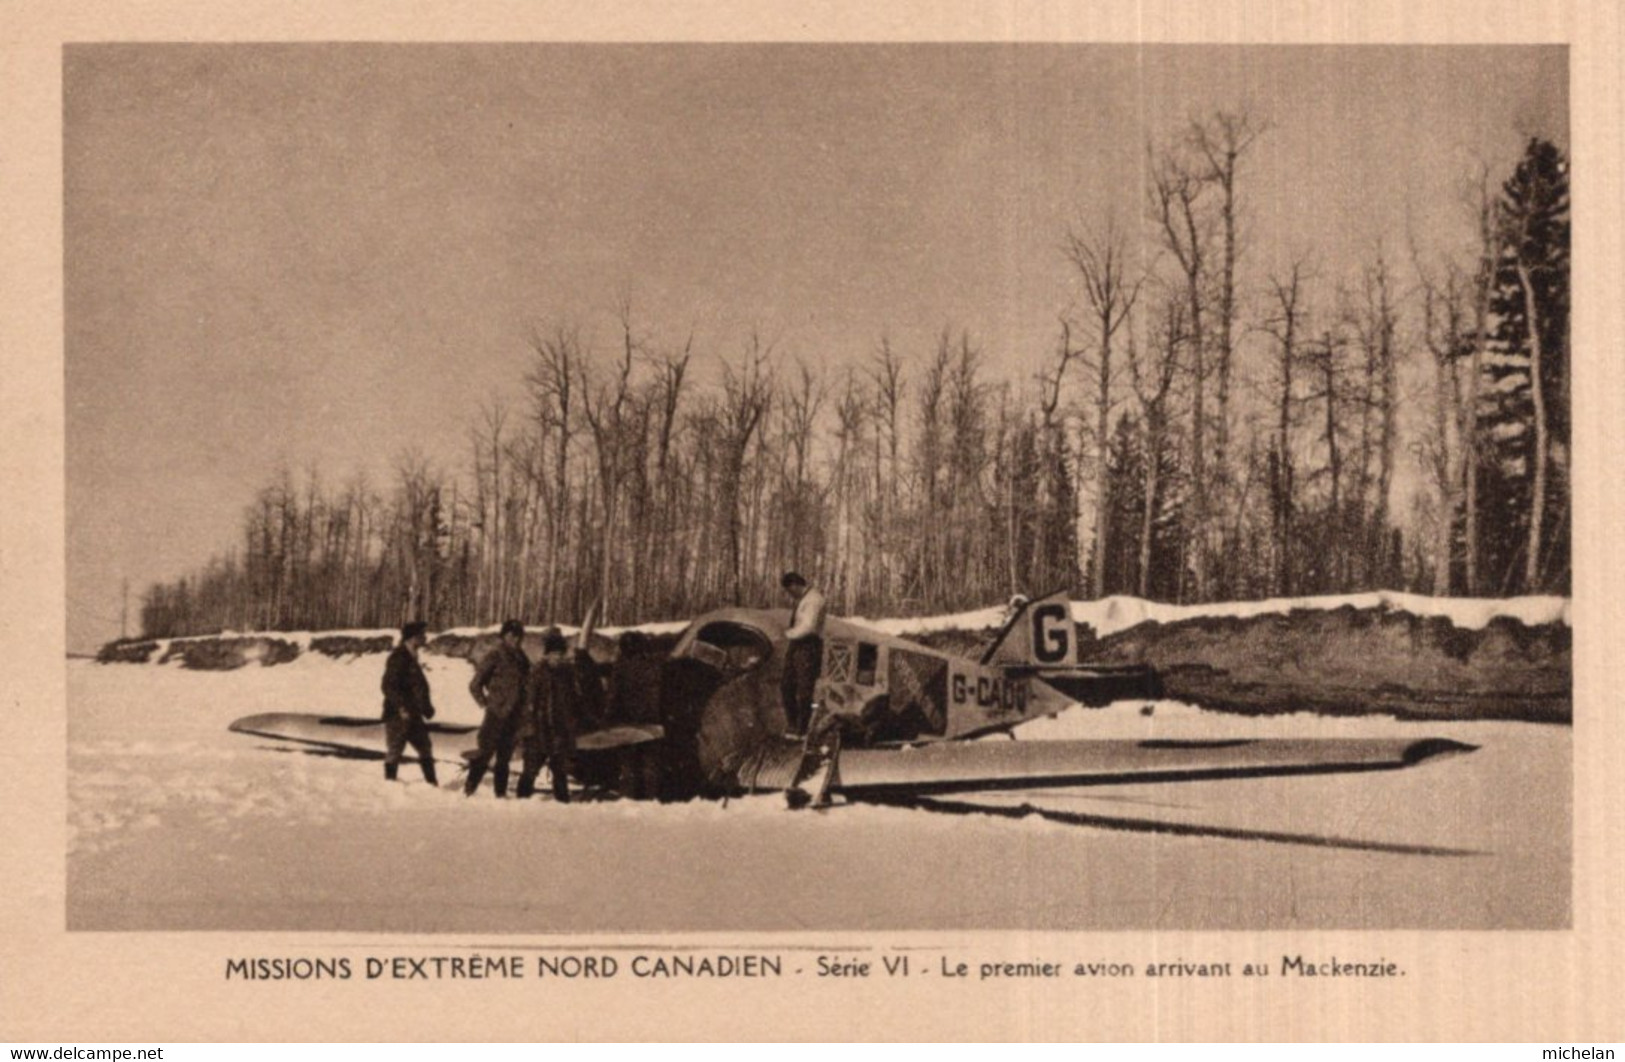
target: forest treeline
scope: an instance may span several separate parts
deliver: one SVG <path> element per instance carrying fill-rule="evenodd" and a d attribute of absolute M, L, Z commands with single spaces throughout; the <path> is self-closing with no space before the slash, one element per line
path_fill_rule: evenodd
<path fill-rule="evenodd" d="M 465 455 L 402 455 L 387 483 L 280 472 L 245 514 L 240 541 L 188 577 L 147 590 L 140 617 L 146 637 L 238 629 L 377 628 L 420 616 L 435 626 L 577 620 L 596 598 L 612 623 L 683 617 L 721 604 L 775 601 L 778 572 L 797 567 L 823 586 L 839 613 L 898 615 L 982 606 L 1017 592 L 1127 593 L 1178 603 L 1389 588 L 1474 596 L 1567 591 L 1570 580 L 1569 163 L 1555 145 L 1535 137 L 1500 184 L 1480 173 L 1459 208 L 1477 233 L 1470 254 L 1372 253 L 1354 275 L 1323 278 L 1308 255 L 1264 276 L 1246 270 L 1246 165 L 1270 129 L 1247 113 L 1215 113 L 1150 155 L 1142 233 L 1155 232 L 1156 248 L 1133 244 L 1119 225 L 1065 233 L 1063 261 L 1082 297 L 1057 316 L 1054 346 L 1036 380 L 1006 378 L 973 335 L 947 327 L 931 350 L 899 351 L 883 336 L 867 359 L 834 370 L 784 358 L 757 334 L 736 351 L 700 351 L 692 338 L 646 335 L 628 301 L 620 306 L 617 349 L 592 350 L 578 329 L 552 322 L 532 328 L 523 380 L 472 418 Z M 695 364 L 720 355 L 720 380 L 701 386 Z"/>

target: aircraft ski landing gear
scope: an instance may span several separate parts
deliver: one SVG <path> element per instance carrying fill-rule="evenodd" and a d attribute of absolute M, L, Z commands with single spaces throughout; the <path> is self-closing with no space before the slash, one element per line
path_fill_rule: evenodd
<path fill-rule="evenodd" d="M 815 726 L 811 725 L 800 763 L 786 794 L 787 807 L 794 810 L 806 807 L 823 808 L 830 804 L 832 788 L 838 783 L 841 733 L 838 725 Z"/>

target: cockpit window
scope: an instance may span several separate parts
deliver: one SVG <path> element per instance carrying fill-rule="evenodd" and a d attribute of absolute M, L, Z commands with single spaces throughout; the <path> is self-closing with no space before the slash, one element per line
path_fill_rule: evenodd
<path fill-rule="evenodd" d="M 859 642 L 858 649 L 855 682 L 860 685 L 873 686 L 876 682 L 876 675 L 878 664 L 878 647 L 875 643 Z"/>
<path fill-rule="evenodd" d="M 753 627 L 734 622 L 721 621 L 708 624 L 697 631 L 692 655 L 708 664 L 735 673 L 748 671 L 757 667 L 772 655 L 772 646 L 767 637 Z"/>

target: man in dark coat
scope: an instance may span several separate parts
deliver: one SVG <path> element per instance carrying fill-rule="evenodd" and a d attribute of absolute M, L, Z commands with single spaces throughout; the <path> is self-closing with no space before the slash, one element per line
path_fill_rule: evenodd
<path fill-rule="evenodd" d="M 395 781 L 405 746 L 410 744 L 419 756 L 425 780 L 437 786 L 431 741 L 426 722 L 436 714 L 430 698 L 430 688 L 418 659 L 419 652 L 426 644 L 426 623 L 415 621 L 402 626 L 400 642 L 387 659 L 382 685 L 384 700 L 382 716 L 386 737 L 385 778 Z"/>
<path fill-rule="evenodd" d="M 501 627 L 498 644 L 488 652 L 477 667 L 469 688 L 474 699 L 485 712 L 478 736 L 478 751 L 470 763 L 464 790 L 467 796 L 475 793 L 485 772 L 495 758 L 493 777 L 495 796 L 506 797 L 510 765 L 523 706 L 530 663 L 522 647 L 524 628 L 518 620 L 508 620 Z"/>
<path fill-rule="evenodd" d="M 551 768 L 554 796 L 559 802 L 569 803 L 568 777 L 572 767 L 580 721 L 583 717 L 596 718 L 602 716 L 602 687 L 594 663 L 583 647 L 577 649 L 572 660 L 566 638 L 555 628 L 550 628 L 543 637 L 543 659 L 530 670 L 521 736 L 523 744 L 522 768 L 516 796 L 528 799 L 534 792 L 536 779 L 544 763 Z"/>
<path fill-rule="evenodd" d="M 608 723 L 612 725 L 652 725 L 661 723 L 660 684 L 666 654 L 650 642 L 648 636 L 637 630 L 629 630 L 620 634 L 617 640 L 617 655 L 609 676 Z"/>
<path fill-rule="evenodd" d="M 619 636 L 617 658 L 609 673 L 607 725 L 661 725 L 661 677 L 666 654 L 652 647 L 642 632 L 630 629 Z M 657 797 L 661 790 L 661 765 L 665 752 L 659 742 L 628 746 L 621 749 L 618 758 L 616 788 L 622 795 L 636 799 Z"/>

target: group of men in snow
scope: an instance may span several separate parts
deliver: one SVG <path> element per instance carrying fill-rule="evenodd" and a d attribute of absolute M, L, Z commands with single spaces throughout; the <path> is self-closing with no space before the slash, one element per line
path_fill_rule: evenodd
<path fill-rule="evenodd" d="M 582 721 L 654 722 L 646 692 L 659 686 L 641 671 L 659 663 L 640 651 L 642 634 L 630 630 L 620 636 L 620 660 L 610 680 L 607 697 L 601 672 L 582 644 L 572 652 L 562 632 L 550 627 L 542 634 L 542 659 L 533 664 L 523 647 L 525 628 L 519 620 L 504 621 L 496 645 L 480 660 L 468 689 L 484 713 L 463 790 L 472 796 L 489 770 L 497 797 L 506 797 L 513 753 L 519 749 L 522 766 L 515 794 L 520 798 L 532 797 L 542 766 L 551 766 L 553 796 L 560 802 L 569 802 L 568 779 Z M 402 627 L 400 641 L 388 657 L 382 684 L 386 741 L 385 778 L 394 781 L 407 745 L 418 754 L 426 782 L 438 785 L 427 723 L 435 716 L 429 685 L 417 656 L 427 643 L 427 624 L 416 620 Z M 780 584 L 793 603 L 781 684 L 782 703 L 789 733 L 800 736 L 810 723 L 815 685 L 821 670 L 825 598 L 797 572 L 785 572 Z M 642 780 L 646 790 L 659 783 Z"/>
<path fill-rule="evenodd" d="M 541 661 L 533 666 L 522 647 L 525 630 L 518 620 L 509 620 L 502 625 L 497 645 L 481 660 L 470 685 L 471 694 L 484 711 L 476 752 L 469 765 L 464 791 L 472 795 L 489 769 L 498 796 L 506 796 L 512 755 L 517 747 L 523 759 L 516 796 L 531 797 L 542 767 L 551 764 L 555 799 L 569 802 L 567 781 L 580 718 L 601 716 L 603 691 L 596 666 L 583 648 L 571 654 L 565 636 L 551 627 L 543 636 Z M 387 659 L 383 683 L 386 742 L 385 778 L 393 781 L 408 744 L 418 753 L 426 782 L 437 783 L 427 722 L 436 714 L 418 654 L 427 643 L 427 627 L 420 621 L 403 626 L 400 642 Z"/>
<path fill-rule="evenodd" d="M 464 792 L 472 796 L 494 757 L 493 783 L 497 797 L 506 796 L 510 758 L 518 742 L 522 765 L 516 796 L 530 798 L 542 765 L 550 763 L 554 797 L 561 802 L 569 802 L 567 782 L 579 722 L 584 715 L 595 719 L 603 713 L 603 692 L 597 668 L 583 647 L 571 654 L 565 637 L 554 628 L 544 632 L 542 660 L 533 667 L 521 646 L 525 630 L 517 620 L 507 620 L 501 628 L 499 642 L 480 663 L 470 684 L 471 694 L 484 711 L 476 755 L 470 764 Z"/>

